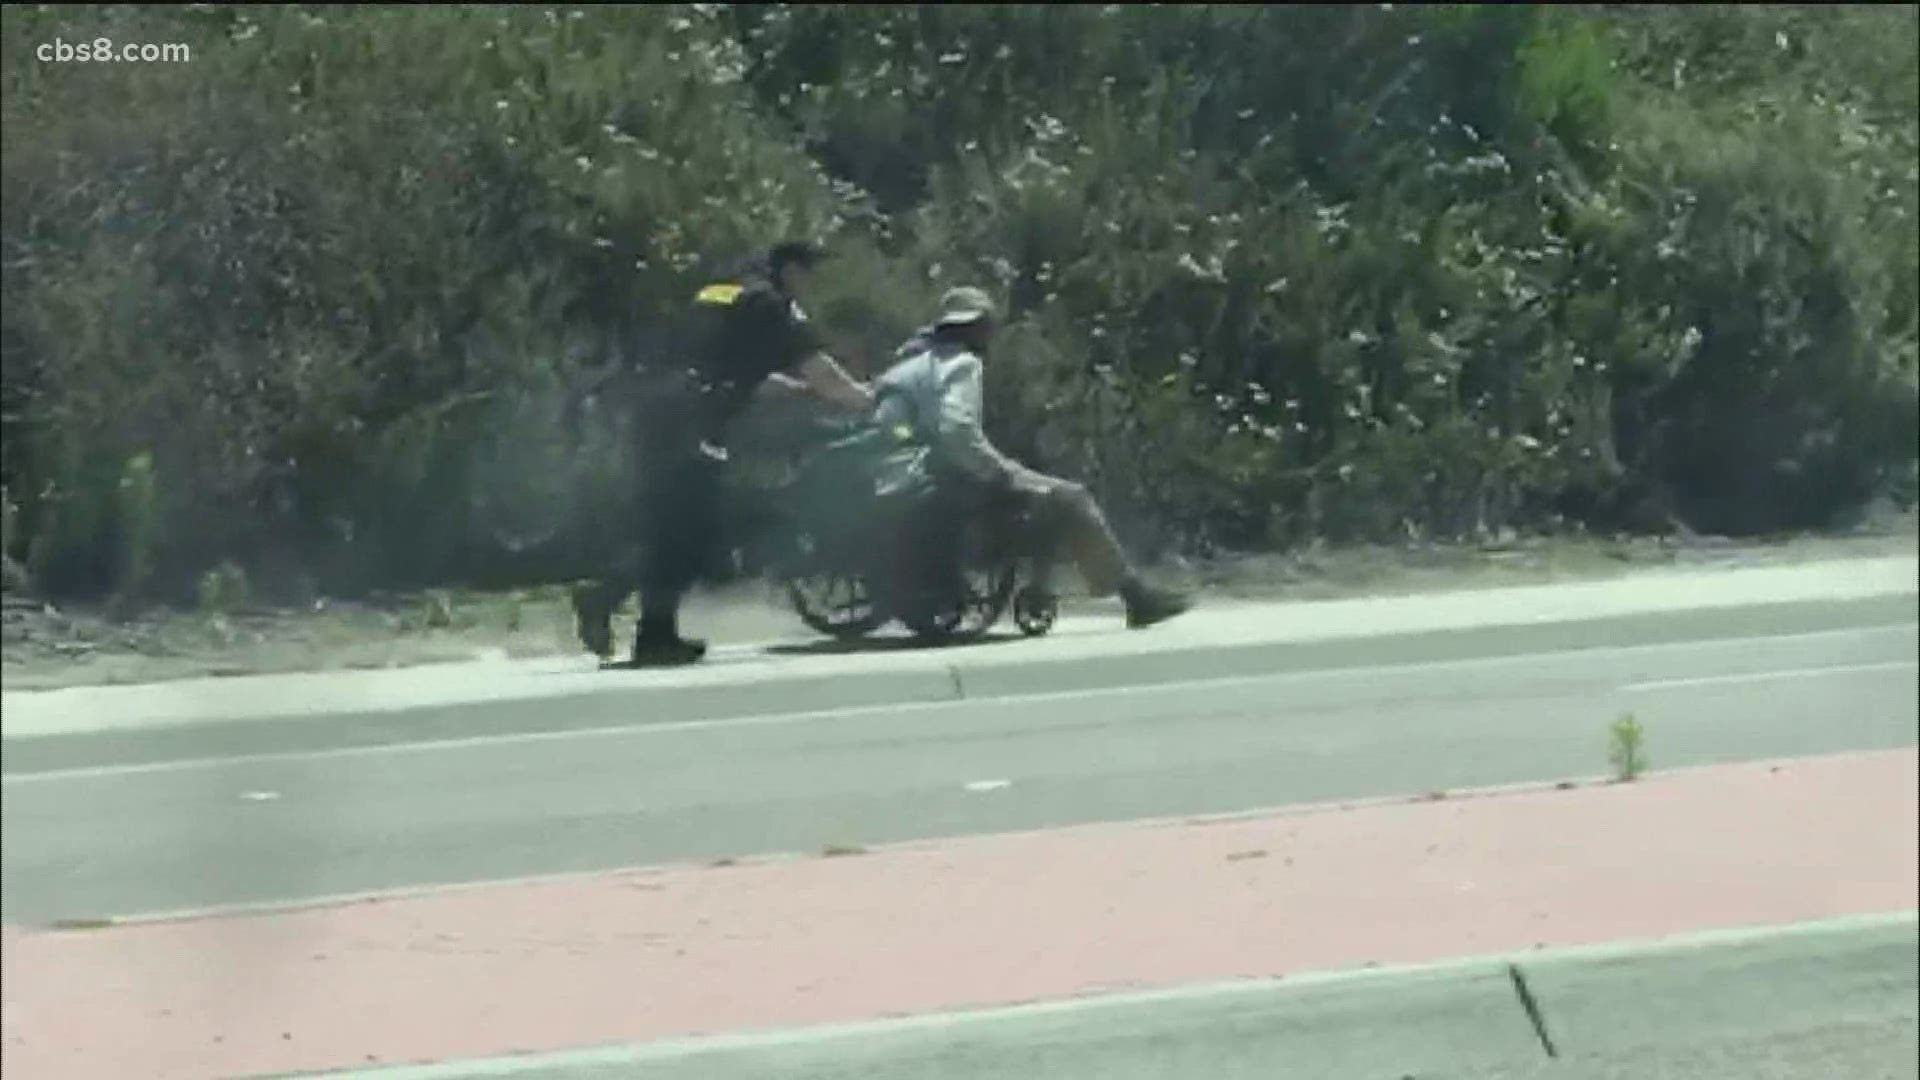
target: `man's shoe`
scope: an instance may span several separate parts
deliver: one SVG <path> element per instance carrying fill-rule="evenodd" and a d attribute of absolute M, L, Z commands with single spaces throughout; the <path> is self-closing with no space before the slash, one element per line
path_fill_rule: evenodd
<path fill-rule="evenodd" d="M 1184 595 L 1142 584 L 1134 584 L 1121 589 L 1126 608 L 1127 625 L 1131 629 L 1146 628 L 1185 613 L 1192 607 L 1192 600 Z"/>
<path fill-rule="evenodd" d="M 693 665 L 703 659 L 707 651 L 707 643 L 696 639 L 685 639 L 677 637 L 659 637 L 637 636 L 634 643 L 631 663 L 634 668 Z"/>
<path fill-rule="evenodd" d="M 611 622 L 613 607 L 604 588 L 598 585 L 589 584 L 575 586 L 570 594 L 576 621 L 576 634 L 588 651 L 604 660 L 612 655 L 612 635 Z"/>

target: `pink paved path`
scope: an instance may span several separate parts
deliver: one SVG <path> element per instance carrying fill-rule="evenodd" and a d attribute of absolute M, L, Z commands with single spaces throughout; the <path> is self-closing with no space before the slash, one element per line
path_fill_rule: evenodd
<path fill-rule="evenodd" d="M 857 857 L 614 873 L 559 882 L 504 884 L 308 910 L 60 932 L 5 931 L 3 991 L 6 1078 L 205 1077 L 461 1057 L 980 1006 L 1076 994 L 1649 937 L 1704 929 L 1916 908 L 1916 752 L 1908 750 L 1671 773 L 1636 784 L 1292 812 L 1210 823 L 1134 823 L 916 844 Z"/>

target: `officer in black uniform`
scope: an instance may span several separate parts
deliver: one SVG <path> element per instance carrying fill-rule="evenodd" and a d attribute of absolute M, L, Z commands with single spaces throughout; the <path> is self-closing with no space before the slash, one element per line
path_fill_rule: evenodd
<path fill-rule="evenodd" d="M 577 630 L 585 647 L 603 658 L 611 654 L 611 613 L 638 586 L 642 610 L 631 655 L 635 666 L 688 664 L 704 657 L 706 643 L 680 637 L 677 614 L 684 597 L 724 547 L 719 518 L 727 429 L 763 387 L 813 396 L 853 413 L 872 409 L 871 390 L 849 377 L 828 355 L 799 302 L 825 252 L 810 242 L 787 242 L 771 249 L 760 272 L 741 281 L 710 284 L 697 295 L 691 366 L 672 375 L 638 410 L 643 548 L 636 573 L 618 570 L 608 578 L 573 590 Z"/>

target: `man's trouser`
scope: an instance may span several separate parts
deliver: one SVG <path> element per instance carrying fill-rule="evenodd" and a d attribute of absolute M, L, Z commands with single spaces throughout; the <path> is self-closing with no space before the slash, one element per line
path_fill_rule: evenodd
<path fill-rule="evenodd" d="M 1119 542 L 1093 495 L 1082 484 L 1024 469 L 1015 477 L 1014 490 L 1031 505 L 1044 536 L 1053 541 L 1041 563 L 1039 578 L 1043 582 L 1048 580 L 1053 552 L 1062 546 L 1070 553 L 1084 579 L 1091 596 L 1098 598 L 1116 594 L 1133 571 Z"/>
<path fill-rule="evenodd" d="M 1021 467 L 1011 478 L 1011 484 L 986 495 L 988 505 L 1009 501 L 1013 507 L 1030 513 L 1041 545 L 1034 576 L 1044 588 L 1050 585 L 1054 561 L 1062 550 L 1069 554 L 1079 569 L 1091 596 L 1098 598 L 1114 595 L 1133 572 L 1120 544 L 1093 496 L 1083 485 Z"/>

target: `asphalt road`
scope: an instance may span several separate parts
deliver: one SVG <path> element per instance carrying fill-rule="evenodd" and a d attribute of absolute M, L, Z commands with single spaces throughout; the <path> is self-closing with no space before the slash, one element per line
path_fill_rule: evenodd
<path fill-rule="evenodd" d="M 1528 630 L 1457 639 L 1451 649 L 1408 657 L 1365 641 L 1343 643 L 1271 674 L 805 713 L 760 710 L 750 715 L 577 728 L 553 718 L 554 703 L 521 702 L 522 729 L 386 745 L 265 748 L 259 739 L 198 745 L 196 756 L 125 760 L 100 739 L 101 756 L 28 766 L 8 747 L 0 913 L 10 925 L 320 898 L 407 886 L 552 874 L 676 860 L 782 852 L 1127 818 L 1229 812 L 1287 804 L 1597 775 L 1607 771 L 1607 725 L 1626 711 L 1641 720 L 1654 768 L 1914 745 L 1920 720 L 1920 646 L 1909 600 L 1893 622 L 1886 608 L 1806 606 L 1803 614 L 1731 637 L 1726 616 L 1653 619 L 1614 644 L 1562 651 Z"/>

